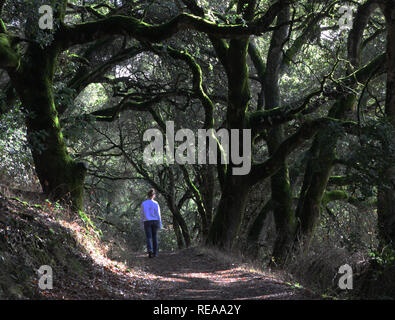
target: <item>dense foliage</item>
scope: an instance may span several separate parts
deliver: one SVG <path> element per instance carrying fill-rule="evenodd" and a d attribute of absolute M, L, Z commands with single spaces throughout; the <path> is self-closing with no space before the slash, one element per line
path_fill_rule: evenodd
<path fill-rule="evenodd" d="M 392 0 L 318 1 L 194 0 L 142 1 L 34 0 L 1 0 L 0 5 L 0 172 L 2 180 L 21 188 L 41 188 L 48 198 L 68 204 L 76 211 L 88 211 L 109 237 L 115 235 L 136 251 L 144 248 L 139 219 L 140 204 L 149 188 L 157 189 L 165 226 L 162 236 L 162 248 L 173 249 L 201 243 L 229 250 L 241 250 L 262 263 L 296 270 L 300 263 L 327 263 L 332 269 L 346 263 L 355 264 L 374 255 L 388 255 L 390 248 L 395 249 L 394 158 L 395 68 L 395 4 Z M 184 127 L 197 134 L 199 129 L 251 129 L 251 169 L 246 175 L 234 175 L 232 169 L 239 167 L 232 157 L 227 164 L 190 164 L 170 163 L 167 158 L 160 166 L 145 162 L 144 150 L 149 143 L 142 138 L 148 129 L 159 129 L 167 139 L 166 121 L 173 121 L 176 131 Z M 38 22 L 43 15 L 38 12 L 41 5 L 49 5 L 53 11 L 53 29 L 41 29 Z M 242 154 L 243 148 L 231 144 L 228 156 L 235 151 Z M 222 150 L 219 140 L 214 140 L 219 156 Z"/>

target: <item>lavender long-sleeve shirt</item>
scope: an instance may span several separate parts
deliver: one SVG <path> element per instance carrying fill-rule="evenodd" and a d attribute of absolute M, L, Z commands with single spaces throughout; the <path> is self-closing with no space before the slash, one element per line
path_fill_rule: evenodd
<path fill-rule="evenodd" d="M 160 226 L 160 228 L 164 227 L 162 225 L 160 209 L 159 203 L 153 200 L 146 200 L 142 202 L 141 207 L 141 214 L 140 218 L 141 224 L 142 229 L 144 225 L 144 221 L 155 220 L 159 220 Z"/>

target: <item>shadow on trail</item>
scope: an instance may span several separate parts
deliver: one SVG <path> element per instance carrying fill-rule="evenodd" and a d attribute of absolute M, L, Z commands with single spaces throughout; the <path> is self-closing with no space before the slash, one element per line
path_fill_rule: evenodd
<path fill-rule="evenodd" d="M 190 300 L 198 299 L 205 300 L 219 299 L 226 300 L 242 299 L 299 300 L 318 299 L 305 290 L 293 288 L 291 286 L 269 277 L 262 273 L 249 271 L 238 267 L 238 265 L 227 262 L 223 262 L 207 255 L 199 253 L 195 248 L 191 248 L 174 252 L 161 252 L 157 258 L 149 259 L 146 254 L 138 253 L 133 254 L 130 261 L 132 265 L 136 265 L 143 269 L 147 273 L 147 277 L 151 278 L 153 287 L 155 287 L 156 295 L 157 299 L 172 300 L 181 300 L 185 299 Z"/>
<path fill-rule="evenodd" d="M 66 300 L 107 299 L 147 300 L 204 299 L 306 299 L 306 295 L 275 279 L 271 279 L 264 274 L 241 269 L 236 265 L 206 254 L 201 254 L 198 249 L 193 248 L 174 252 L 162 252 L 157 258 L 149 259 L 143 253 L 132 253 L 127 264 L 107 258 L 102 252 L 99 241 L 95 242 L 86 229 L 73 220 L 67 221 L 54 216 L 58 214 L 47 208 L 46 204 L 37 206 L 17 199 L 10 199 L 0 194 L 0 298 L 13 299 L 62 299 Z M 54 273 L 53 289 L 43 290 L 39 288 L 37 270 L 43 265 L 49 265 Z"/>

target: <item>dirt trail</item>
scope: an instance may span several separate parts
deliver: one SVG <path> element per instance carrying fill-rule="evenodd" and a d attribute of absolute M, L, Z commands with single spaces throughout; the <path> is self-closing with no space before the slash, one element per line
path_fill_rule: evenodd
<path fill-rule="evenodd" d="M 18 199 L 8 199 L 0 194 L 0 299 L 70 299 L 75 300 L 86 299 L 181 300 L 199 299 L 203 300 L 260 299 L 291 300 L 320 299 L 304 289 L 296 288 L 261 272 L 252 271 L 239 263 L 232 263 L 230 258 L 206 249 L 193 248 L 171 252 L 160 252 L 159 257 L 150 259 L 144 253 L 131 253 L 126 261 L 122 262 L 110 259 L 102 253 L 99 239 L 87 235 L 87 230 L 74 221 L 56 220 L 58 213 L 46 205 L 31 205 Z M 53 288 L 46 290 L 38 289 L 37 269 L 41 265 L 50 265 L 54 274 Z"/>
<path fill-rule="evenodd" d="M 158 257 L 150 259 L 144 254 L 134 254 L 131 260 L 143 270 L 150 281 L 156 294 L 155 299 L 177 300 L 182 299 L 192 300 L 197 299 L 207 300 L 216 299 L 231 300 L 229 299 L 244 300 L 266 299 L 275 300 L 304 300 L 321 299 L 306 290 L 295 288 L 276 279 L 269 277 L 263 273 L 249 270 L 238 265 L 222 261 L 201 252 L 197 249 L 192 248 L 173 252 L 162 252 Z"/>

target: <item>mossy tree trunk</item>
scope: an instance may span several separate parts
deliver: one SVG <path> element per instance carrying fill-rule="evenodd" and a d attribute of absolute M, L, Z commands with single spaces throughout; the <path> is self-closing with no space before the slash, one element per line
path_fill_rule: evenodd
<path fill-rule="evenodd" d="M 182 234 L 180 230 L 179 223 L 178 225 L 177 218 L 176 220 L 173 214 L 172 218 L 173 228 L 176 238 L 177 245 L 178 249 L 180 249 L 184 248 L 184 244 Z"/>
<path fill-rule="evenodd" d="M 294 213 L 292 210 L 292 195 L 290 187 L 288 166 L 285 159 L 281 162 L 281 168 L 271 178 L 271 198 L 276 230 L 276 239 L 272 254 L 275 265 L 282 265 L 286 258 L 289 247 L 292 242 L 292 237 L 294 226 Z M 276 108 L 281 106 L 279 83 L 280 75 L 280 70 L 283 59 L 283 47 L 287 39 L 289 27 L 286 25 L 273 32 L 269 50 L 263 82 L 263 88 L 265 103 L 265 108 L 268 110 Z M 268 130 L 267 141 L 269 155 L 273 155 L 284 139 L 284 125 L 280 125 Z M 277 20 L 278 25 L 285 24 L 290 18 L 290 12 L 289 5 L 279 13 Z"/>
<path fill-rule="evenodd" d="M 228 80 L 228 105 L 226 117 L 226 121 L 227 129 L 239 129 L 239 147 L 238 154 L 242 154 L 243 144 L 242 129 L 244 129 L 246 124 L 246 114 L 250 97 L 249 81 L 248 78 L 249 73 L 247 60 L 249 37 L 247 36 L 240 39 L 230 39 L 228 47 L 218 41 L 212 40 L 215 49 L 226 71 Z M 233 175 L 233 166 L 232 159 L 229 159 L 229 163 L 226 169 L 219 165 L 219 170 L 227 170 L 222 173 L 223 178 L 221 199 L 218 205 L 217 210 L 210 228 L 206 243 L 207 244 L 230 250 L 233 246 L 234 242 L 237 238 L 249 192 L 251 184 L 249 182 L 248 175 L 243 176 Z M 238 12 L 248 21 L 252 19 L 255 6 L 255 1 L 240 1 L 238 5 Z M 229 143 L 229 154 L 232 154 L 232 150 L 234 143 Z"/>
<path fill-rule="evenodd" d="M 43 190 L 52 200 L 61 200 L 70 204 L 74 210 L 83 210 L 83 185 L 86 169 L 83 163 L 75 162 L 68 153 L 61 129 L 55 104 L 53 90 L 53 78 L 56 66 L 58 52 L 57 48 L 40 48 L 38 44 L 30 44 L 26 55 L 18 69 L 9 73 L 14 87 L 18 93 L 26 113 L 27 136 L 34 162 L 37 175 L 40 181 Z"/>
<path fill-rule="evenodd" d="M 324 195 L 330 174 L 336 158 L 336 144 L 340 134 L 334 129 L 329 127 L 320 131 L 314 139 L 311 147 L 309 151 L 309 159 L 307 165 L 296 211 L 296 219 L 298 223 L 295 239 L 296 248 L 300 245 L 307 249 L 314 234 L 314 231 L 320 216 L 321 208 L 321 202 Z M 347 111 L 351 110 L 355 102 L 355 95 L 351 94 L 338 100 L 332 107 L 328 116 L 332 118 L 342 119 Z"/>
<path fill-rule="evenodd" d="M 209 245 L 214 245 L 222 248 L 231 249 L 237 236 L 244 212 L 250 186 L 248 180 L 248 176 L 238 176 L 233 173 L 233 168 L 232 159 L 229 159 L 229 163 L 224 174 L 222 186 L 222 193 L 220 201 L 210 229 L 206 243 Z M 248 81 L 247 53 L 248 47 L 248 38 L 240 40 L 231 40 L 228 52 L 229 65 L 227 65 L 228 75 L 228 95 L 227 126 L 228 130 L 233 129 L 240 129 L 239 154 L 242 154 L 242 130 L 245 126 L 245 120 L 246 112 L 250 96 Z M 229 154 L 232 154 L 233 143 L 229 143 Z"/>
<path fill-rule="evenodd" d="M 166 193 L 165 190 L 163 193 L 169 208 L 172 213 L 173 217 L 173 221 L 177 221 L 175 226 L 178 243 L 179 248 L 184 247 L 184 246 L 188 248 L 191 244 L 191 239 L 187 224 L 185 220 L 181 214 L 179 209 L 175 203 L 174 194 L 170 193 Z M 178 229 L 178 227 L 181 231 L 181 234 Z M 183 240 L 183 244 L 181 244 L 182 239 Z M 182 238 L 179 237 L 182 235 Z"/>
<path fill-rule="evenodd" d="M 256 216 L 248 230 L 247 239 L 248 243 L 247 248 L 248 255 L 254 258 L 258 258 L 259 250 L 260 244 L 259 246 L 260 235 L 265 223 L 267 216 L 273 208 L 271 199 L 266 202 L 266 203 L 259 212 L 257 216 Z"/>
<path fill-rule="evenodd" d="M 217 209 L 213 222 L 211 225 L 206 243 L 207 245 L 229 250 L 233 247 L 237 239 L 240 226 L 247 202 L 250 186 L 246 184 L 246 180 L 244 177 L 234 176 L 229 176 L 225 184 Z"/>
<path fill-rule="evenodd" d="M 65 201 L 72 205 L 73 210 L 83 210 L 83 183 L 86 171 L 84 164 L 75 162 L 69 155 L 63 138 L 55 105 L 53 89 L 53 80 L 58 56 L 61 51 L 60 46 L 54 41 L 52 45 L 42 48 L 35 40 L 30 41 L 23 56 L 19 52 L 17 43 L 9 33 L 0 17 L 0 67 L 6 70 L 10 77 L 12 86 L 16 90 L 26 114 L 27 136 L 35 166 L 36 172 L 42 186 L 43 191 L 52 199 Z M 58 4 L 54 19 L 63 22 L 67 0 L 61 0 Z M 26 36 L 35 39 L 38 26 L 32 25 L 30 20 L 26 26 Z"/>
<path fill-rule="evenodd" d="M 305 250 L 308 249 L 313 236 L 316 225 L 319 220 L 322 203 L 329 177 L 336 158 L 336 145 L 340 136 L 338 128 L 334 127 L 328 127 L 320 131 L 315 138 L 309 151 L 309 156 L 307 165 L 296 211 L 297 227 L 294 238 L 294 248 L 301 247 Z M 343 88 L 338 98 L 329 111 L 328 117 L 341 120 L 346 118 L 353 108 L 356 102 L 356 93 L 348 88 L 356 88 L 357 82 L 364 83 L 376 74 L 380 67 L 381 57 L 374 59 L 369 63 L 363 67 L 359 68 L 360 55 L 362 48 L 362 36 L 371 14 L 378 5 L 373 1 L 368 1 L 364 4 L 359 6 L 353 20 L 353 26 L 348 35 L 347 45 L 348 49 L 348 60 L 350 62 L 345 73 L 344 83 L 339 83 L 339 86 Z"/>

